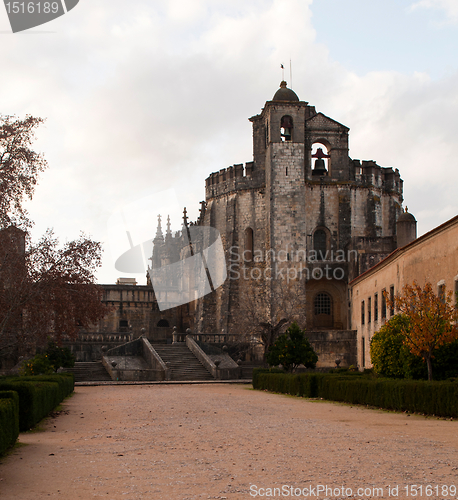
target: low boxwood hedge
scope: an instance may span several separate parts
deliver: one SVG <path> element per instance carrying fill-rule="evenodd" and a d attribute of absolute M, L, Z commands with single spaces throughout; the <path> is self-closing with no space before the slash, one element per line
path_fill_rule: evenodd
<path fill-rule="evenodd" d="M 57 374 L 55 375 L 47 375 L 28 377 L 13 377 L 6 379 L 0 380 L 0 391 L 5 390 L 9 390 L 16 391 L 19 396 L 19 427 L 20 431 L 27 431 L 35 425 L 51 411 L 68 395 L 73 391 L 74 380 L 72 375 Z"/>
<path fill-rule="evenodd" d="M 15 443 L 19 434 L 19 398 L 17 392 L 11 391 L 0 391 L 0 456 L 10 447 Z"/>
<path fill-rule="evenodd" d="M 24 376 L 20 377 L 20 381 L 45 382 L 56 382 L 59 386 L 59 400 L 58 404 L 66 397 L 73 392 L 74 388 L 74 377 L 72 373 L 65 373 L 61 374 L 42 375 L 32 376 Z"/>
<path fill-rule="evenodd" d="M 318 397 L 329 400 L 366 405 L 389 409 L 427 414 L 445 417 L 458 417 L 458 382 L 447 381 L 435 382 L 408 380 L 371 378 L 352 374 L 333 374 L 311 373 L 298 374 L 276 373 L 263 369 L 253 371 L 253 388 L 304 397 Z"/>

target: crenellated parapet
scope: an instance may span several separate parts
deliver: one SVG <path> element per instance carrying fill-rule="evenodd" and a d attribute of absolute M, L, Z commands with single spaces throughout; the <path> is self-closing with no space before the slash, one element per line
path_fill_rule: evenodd
<path fill-rule="evenodd" d="M 382 167 L 372 160 L 364 161 L 356 160 L 352 160 L 355 172 L 355 180 L 357 184 L 366 187 L 373 187 L 381 190 L 387 193 L 395 193 L 402 196 L 403 188 L 403 182 L 400 176 L 398 169 L 394 169 L 390 167 Z"/>
<path fill-rule="evenodd" d="M 254 161 L 244 164 L 237 164 L 213 173 L 206 179 L 206 200 L 218 197 L 222 195 L 243 190 L 259 188 L 265 186 L 265 174 L 264 170 L 256 169 Z"/>

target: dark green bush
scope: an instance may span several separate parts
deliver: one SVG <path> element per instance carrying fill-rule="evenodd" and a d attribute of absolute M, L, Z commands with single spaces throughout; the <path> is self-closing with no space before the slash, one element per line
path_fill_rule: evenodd
<path fill-rule="evenodd" d="M 58 404 L 66 397 L 73 392 L 74 388 L 74 377 L 72 373 L 67 373 L 63 374 L 57 374 L 32 376 L 26 377 L 24 376 L 20 377 L 20 381 L 45 382 L 54 382 L 59 385 Z"/>
<path fill-rule="evenodd" d="M 282 370 L 277 368 L 254 368 L 252 378 L 253 382 L 253 386 L 256 390 L 256 386 L 258 379 L 258 377 L 262 375 L 262 374 L 271 373 L 286 373 Z"/>
<path fill-rule="evenodd" d="M 307 397 L 318 397 L 329 400 L 346 402 L 353 404 L 360 404 L 395 410 L 421 413 L 445 417 L 458 417 L 458 382 L 447 381 L 431 382 L 419 380 L 379 379 L 368 376 L 355 377 L 354 375 L 308 373 L 295 375 L 264 372 L 256 374 L 256 382 L 252 382 L 255 389 L 263 390 Z"/>
<path fill-rule="evenodd" d="M 282 372 L 278 370 L 270 370 L 258 369 L 253 371 L 253 388 L 267 391 L 282 393 L 304 397 L 317 397 L 321 382 L 325 374 L 319 373 L 313 373 L 291 374 Z"/>
<path fill-rule="evenodd" d="M 45 354 L 36 354 L 33 358 L 25 361 L 23 363 L 20 370 L 21 375 L 30 376 L 34 376 L 42 374 L 50 374 L 54 373 L 54 369 L 50 362 L 49 357 Z"/>
<path fill-rule="evenodd" d="M 45 351 L 37 354 L 32 358 L 23 363 L 21 369 L 21 374 L 25 376 L 34 376 L 43 374 L 47 375 L 56 373 L 60 367 L 69 368 L 73 367 L 75 363 L 75 358 L 69 349 L 60 347 L 55 342 L 50 341 Z"/>
<path fill-rule="evenodd" d="M 5 390 L 9 390 L 16 391 L 19 396 L 19 425 L 20 431 L 24 431 L 28 430 L 34 426 L 60 403 L 73 389 L 73 376 L 65 374 L 60 374 L 56 375 L 47 375 L 32 377 L 17 377 L 5 379 L 0 381 L 0 391 Z"/>
<path fill-rule="evenodd" d="M 19 434 L 19 398 L 17 392 L 11 391 L 0 391 L 0 456 L 5 453 L 5 451 L 15 443 Z"/>
<path fill-rule="evenodd" d="M 59 347 L 57 343 L 53 341 L 49 341 L 47 346 L 46 353 L 47 357 L 55 372 L 61 367 L 66 368 L 72 368 L 75 363 L 75 357 L 72 353 L 71 350 L 65 347 Z"/>

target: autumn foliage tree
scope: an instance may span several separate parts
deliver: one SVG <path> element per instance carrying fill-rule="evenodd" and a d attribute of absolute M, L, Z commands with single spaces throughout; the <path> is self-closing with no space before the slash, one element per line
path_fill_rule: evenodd
<path fill-rule="evenodd" d="M 432 360 L 434 353 L 440 346 L 458 339 L 458 330 L 456 324 L 457 316 L 452 292 L 444 289 L 439 296 L 435 294 L 430 283 L 426 283 L 423 288 L 414 281 L 413 285 L 406 285 L 401 294 L 396 295 L 392 301 L 386 294 L 387 305 L 394 307 L 409 320 L 400 328 L 404 338 L 404 343 L 409 349 L 412 354 L 422 357 L 427 364 L 428 374 L 428 380 L 432 380 L 433 376 L 432 369 Z"/>
<path fill-rule="evenodd" d="M 0 358 L 17 359 L 19 354 L 28 355 L 33 354 L 36 347 L 45 344 L 49 337 L 60 343 L 63 336 L 75 337 L 80 326 L 85 327 L 101 318 L 107 312 L 101 301 L 102 289 L 96 285 L 95 272 L 101 263 L 101 244 L 93 241 L 83 234 L 77 239 L 60 247 L 51 229 L 36 243 L 31 242 L 29 231 L 32 224 L 23 206 L 24 199 L 32 198 L 39 173 L 47 167 L 44 158 L 30 149 L 34 128 L 43 120 L 27 116 L 25 120 L 18 120 L 11 117 L 0 117 Z"/>
<path fill-rule="evenodd" d="M 40 118 L 29 116 L 22 120 L 12 116 L 0 115 L 0 227 L 5 228 L 11 225 L 30 227 L 31 223 L 23 204 L 24 200 L 32 198 L 39 176 L 47 167 L 47 163 L 42 154 L 36 152 L 30 148 L 35 137 L 35 130 L 44 120 Z"/>

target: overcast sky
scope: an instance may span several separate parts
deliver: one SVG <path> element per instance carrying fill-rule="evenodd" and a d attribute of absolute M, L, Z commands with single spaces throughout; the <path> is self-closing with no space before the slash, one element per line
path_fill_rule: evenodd
<path fill-rule="evenodd" d="M 35 223 L 35 238 L 52 226 L 61 241 L 77 238 L 80 230 L 105 243 L 104 265 L 98 276 L 101 283 L 112 283 L 122 274 L 114 268 L 114 262 L 130 245 L 124 230 L 130 230 L 133 246 L 154 237 L 157 224 L 154 211 L 172 215 L 173 228 L 179 229 L 181 208 L 185 205 L 192 220 L 198 216 L 199 202 L 204 199 L 204 180 L 213 171 L 252 159 L 252 135 L 249 117 L 259 113 L 265 102 L 273 97 L 282 77 L 280 63 L 285 65 L 285 78 L 290 86 L 289 63 L 292 59 L 292 86 L 301 100 L 307 101 L 320 111 L 350 128 L 350 157 L 398 168 L 404 181 L 405 203 L 418 220 L 419 235 L 458 214 L 458 0 L 139 0 L 81 0 L 74 9 L 54 21 L 22 33 L 12 34 L 5 8 L 0 5 L 0 113 L 24 117 L 27 113 L 47 119 L 38 131 L 36 148 L 44 153 L 50 166 L 40 179 L 33 201 L 28 206 Z M 152 199 L 161 206 L 151 209 L 147 202 Z"/>

